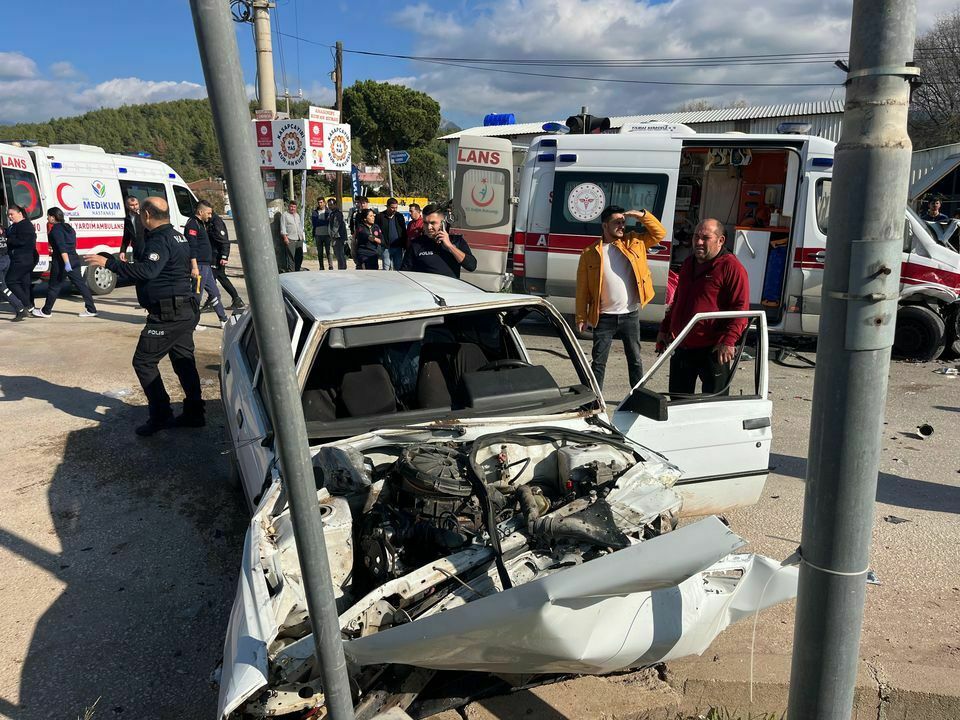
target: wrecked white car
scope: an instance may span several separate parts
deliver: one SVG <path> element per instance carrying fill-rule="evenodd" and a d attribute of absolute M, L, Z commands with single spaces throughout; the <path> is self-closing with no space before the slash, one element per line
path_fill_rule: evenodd
<path fill-rule="evenodd" d="M 652 368 L 609 420 L 595 380 L 570 328 L 547 302 L 527 296 L 484 293 L 458 280 L 408 273 L 346 272 L 284 275 L 282 281 L 341 628 L 358 718 L 370 717 L 390 705 L 422 718 L 487 694 L 567 676 L 636 668 L 703 651 L 727 624 L 796 594 L 796 572 L 764 557 L 735 553 L 745 542 L 715 517 L 676 528 L 680 516 L 714 513 L 756 501 L 766 477 L 771 433 L 766 370 L 766 336 L 760 313 L 753 367 L 734 374 L 747 384 L 727 395 L 674 397 L 658 392 L 671 350 Z M 323 699 L 290 515 L 275 458 L 254 328 L 248 314 L 226 332 L 221 383 L 240 481 L 255 512 L 246 538 L 237 597 L 230 619 L 219 678 L 219 717 L 323 717 Z"/>

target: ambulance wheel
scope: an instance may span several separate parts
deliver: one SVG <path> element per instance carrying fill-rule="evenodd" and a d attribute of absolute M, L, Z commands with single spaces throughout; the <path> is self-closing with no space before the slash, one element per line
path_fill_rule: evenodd
<path fill-rule="evenodd" d="M 944 359 L 955 359 L 960 358 L 960 306 L 955 305 L 952 310 L 947 316 L 946 329 L 945 335 L 946 345 L 943 355 Z"/>
<path fill-rule="evenodd" d="M 921 362 L 927 362 L 936 359 L 943 352 L 945 343 L 945 322 L 936 312 L 922 305 L 904 305 L 898 309 L 893 350 L 895 356 Z"/>
<path fill-rule="evenodd" d="M 85 274 L 85 278 L 90 289 L 93 295 L 106 295 L 112 292 L 115 288 L 117 284 L 117 278 L 116 274 L 105 268 L 89 266 Z"/>

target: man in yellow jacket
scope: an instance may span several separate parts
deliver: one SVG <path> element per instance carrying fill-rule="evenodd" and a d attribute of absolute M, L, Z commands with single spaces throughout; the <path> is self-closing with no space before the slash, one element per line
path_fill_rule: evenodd
<path fill-rule="evenodd" d="M 647 248 L 657 245 L 666 237 L 667 231 L 657 218 L 645 210 L 627 210 L 611 204 L 601 214 L 602 238 L 585 249 L 579 259 L 576 292 L 576 320 L 578 331 L 590 326 L 593 330 L 592 369 L 602 390 L 607 360 L 612 342 L 618 336 L 623 341 L 631 387 L 636 385 L 642 377 L 639 332 L 639 310 L 655 296 L 646 255 Z M 625 231 L 627 218 L 635 218 L 647 232 Z"/>

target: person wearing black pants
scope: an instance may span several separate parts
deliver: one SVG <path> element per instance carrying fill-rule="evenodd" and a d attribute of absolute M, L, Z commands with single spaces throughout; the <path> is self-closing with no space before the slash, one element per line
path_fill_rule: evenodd
<path fill-rule="evenodd" d="M 192 285 L 193 262 L 189 242 L 170 224 L 169 207 L 165 198 L 149 197 L 141 203 L 141 218 L 146 229 L 142 261 L 131 264 L 123 263 L 108 253 L 86 256 L 85 260 L 90 267 L 106 267 L 120 277 L 135 280 L 138 300 L 148 313 L 147 320 L 139 339 L 132 363 L 147 399 L 149 415 L 147 422 L 135 429 L 136 434 L 146 437 L 169 427 L 202 427 L 205 423 L 205 411 L 195 359 L 193 333 L 199 319 L 199 307 Z M 175 417 L 157 365 L 164 356 L 168 356 L 181 384 L 185 396 L 182 415 Z"/>
<path fill-rule="evenodd" d="M 36 247 L 36 232 L 32 222 L 27 216 L 27 211 L 19 205 L 10 205 L 6 214 L 10 223 L 6 230 L 7 250 L 10 260 L 10 266 L 6 275 L 6 285 L 24 308 L 18 312 L 16 320 L 22 320 L 34 309 L 31 274 L 39 259 Z"/>
<path fill-rule="evenodd" d="M 73 227 L 65 222 L 63 211 L 58 207 L 54 206 L 48 209 L 47 218 L 50 228 L 48 236 L 51 247 L 52 262 L 45 303 L 42 309 L 34 309 L 31 314 L 36 317 L 47 318 L 51 317 L 53 307 L 64 284 L 68 279 L 83 297 L 85 308 L 78 316 L 83 317 L 96 317 L 97 311 L 91 291 L 80 270 L 81 261 L 76 251 L 76 233 Z"/>
<path fill-rule="evenodd" d="M 221 217 L 212 211 L 210 218 L 205 224 L 213 255 L 212 267 L 215 278 L 231 298 L 231 310 L 241 310 L 245 308 L 245 303 L 226 273 L 230 250 L 230 241 L 226 226 Z M 213 299 L 208 294 L 207 301 L 201 310 L 213 309 Z"/>
<path fill-rule="evenodd" d="M 0 293 L 11 305 L 15 312 L 14 321 L 21 321 L 25 319 L 25 308 L 19 298 L 10 291 L 6 284 L 6 278 L 7 272 L 10 266 L 10 258 L 8 252 L 6 235 L 0 227 Z"/>

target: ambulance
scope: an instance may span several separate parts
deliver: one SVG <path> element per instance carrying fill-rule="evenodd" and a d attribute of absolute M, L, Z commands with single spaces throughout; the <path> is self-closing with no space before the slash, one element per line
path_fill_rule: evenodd
<path fill-rule="evenodd" d="M 601 236 L 600 213 L 609 204 L 652 211 L 670 232 L 664 242 L 647 251 L 656 297 L 641 313 L 642 321 L 657 322 L 663 317 L 669 275 L 691 252 L 690 241 L 699 219 L 715 217 L 726 224 L 728 245 L 749 272 L 751 309 L 765 311 L 771 333 L 789 336 L 814 336 L 818 333 L 835 143 L 822 138 L 795 133 L 748 135 L 740 133 L 700 134 L 681 124 L 630 124 L 611 134 L 547 134 L 521 150 L 502 138 L 463 135 L 452 141 L 449 151 L 455 232 L 463 234 L 478 259 L 478 270 L 463 279 L 494 292 L 512 283 L 513 290 L 548 297 L 563 313 L 574 314 L 577 264 L 582 251 Z M 951 238 L 955 227 L 926 224 L 912 209 L 905 208 L 900 294 L 894 350 L 898 355 L 921 360 L 934 359 L 945 350 L 960 355 L 960 254 Z"/>
<path fill-rule="evenodd" d="M 37 247 L 40 259 L 34 271 L 35 280 L 49 269 L 49 248 L 47 238 L 46 213 L 53 205 L 62 209 L 66 219 L 77 231 L 77 253 L 119 252 L 123 231 L 126 198 L 132 196 L 142 200 L 149 196 L 164 197 L 169 203 L 172 223 L 181 229 L 195 209 L 196 199 L 182 178 L 169 166 L 162 162 L 150 159 L 143 153 L 132 155 L 107 154 L 101 147 L 86 145 L 54 145 L 43 147 L 24 142 L 0 142 L 0 172 L 3 190 L 0 196 L 1 216 L 6 223 L 6 209 L 9 204 L 18 204 L 25 209 L 37 232 Z M 84 267 L 84 274 L 93 293 L 103 295 L 111 292 L 118 282 L 115 274 L 103 267 L 91 271 Z"/>

